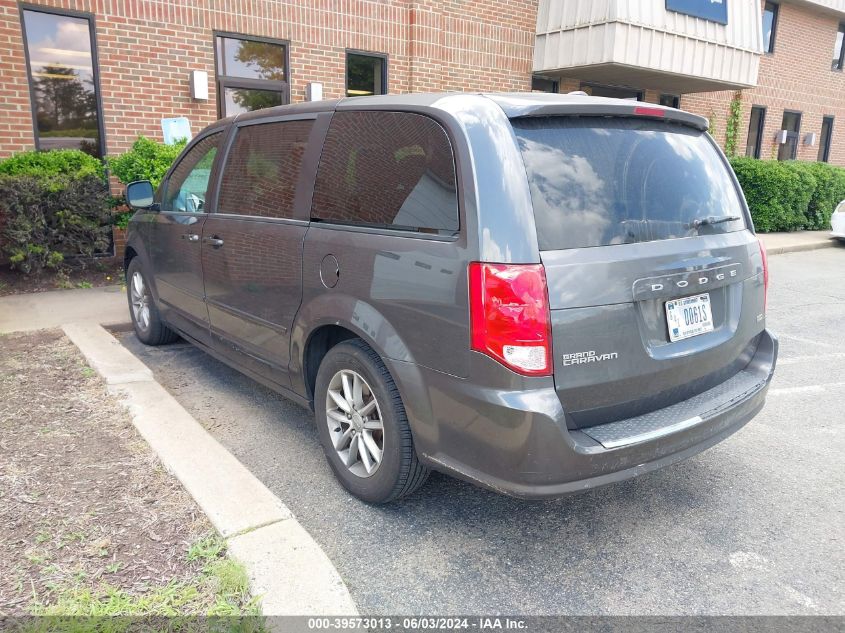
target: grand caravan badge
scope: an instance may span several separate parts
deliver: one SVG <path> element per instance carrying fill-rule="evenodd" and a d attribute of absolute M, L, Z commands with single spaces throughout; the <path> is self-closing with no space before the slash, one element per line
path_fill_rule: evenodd
<path fill-rule="evenodd" d="M 598 354 L 593 350 L 580 352 L 562 355 L 562 363 L 564 367 L 574 365 L 589 363 L 594 363 L 618 359 L 618 353 L 612 352 Z"/>

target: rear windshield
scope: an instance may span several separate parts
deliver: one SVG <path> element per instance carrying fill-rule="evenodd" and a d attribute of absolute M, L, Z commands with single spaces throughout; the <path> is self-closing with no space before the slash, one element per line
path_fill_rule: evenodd
<path fill-rule="evenodd" d="M 512 121 L 526 167 L 535 214 L 540 250 L 551 250 L 623 244 L 737 231 L 745 228 L 740 198 L 725 164 L 704 133 L 680 125 L 632 118 L 567 117 L 518 118 Z M 726 220 L 731 215 L 741 219 Z"/>

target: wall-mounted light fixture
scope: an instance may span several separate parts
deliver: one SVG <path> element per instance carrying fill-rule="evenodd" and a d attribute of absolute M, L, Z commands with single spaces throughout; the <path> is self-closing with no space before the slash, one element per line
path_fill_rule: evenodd
<path fill-rule="evenodd" d="M 208 100 L 209 96 L 208 87 L 208 73 L 205 71 L 194 70 L 190 72 L 190 93 L 193 100 Z"/>
<path fill-rule="evenodd" d="M 319 82 L 311 82 L 307 84 L 306 91 L 306 97 L 307 101 L 319 101 L 323 99 L 323 84 Z"/>
<path fill-rule="evenodd" d="M 805 135 L 804 140 L 804 145 L 809 146 L 815 146 L 817 141 L 817 135 L 814 131 Z"/>
<path fill-rule="evenodd" d="M 788 131 L 786 130 L 782 130 L 780 131 L 779 131 L 776 137 L 777 143 L 782 144 L 786 144 L 788 139 Z"/>

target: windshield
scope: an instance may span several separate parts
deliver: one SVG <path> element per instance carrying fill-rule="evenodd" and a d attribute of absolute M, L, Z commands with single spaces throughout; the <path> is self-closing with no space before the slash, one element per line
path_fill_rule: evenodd
<path fill-rule="evenodd" d="M 512 122 L 526 167 L 534 209 L 540 250 L 551 250 L 623 244 L 737 231 L 745 228 L 741 201 L 728 169 L 705 133 L 675 124 L 631 118 L 579 117 L 516 118 Z"/>

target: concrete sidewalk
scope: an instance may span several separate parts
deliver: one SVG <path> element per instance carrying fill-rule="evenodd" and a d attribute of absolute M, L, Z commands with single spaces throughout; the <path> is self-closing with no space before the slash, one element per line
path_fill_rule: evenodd
<path fill-rule="evenodd" d="M 806 231 L 763 233 L 758 234 L 765 246 L 768 255 L 772 255 L 834 247 L 842 247 L 842 243 L 830 236 L 830 229 L 821 231 Z"/>
<path fill-rule="evenodd" d="M 27 331 L 58 327 L 66 323 L 83 322 L 111 325 L 130 323 L 129 310 L 125 293 L 120 285 L 86 289 L 75 289 L 13 295 L 0 297 L 0 333 L 19 331 Z"/>

